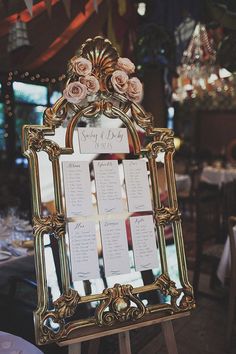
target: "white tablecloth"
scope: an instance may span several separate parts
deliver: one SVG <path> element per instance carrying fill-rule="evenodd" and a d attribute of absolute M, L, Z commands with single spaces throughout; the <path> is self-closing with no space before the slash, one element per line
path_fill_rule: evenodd
<path fill-rule="evenodd" d="M 177 192 L 189 192 L 191 188 L 191 179 L 189 175 L 185 174 L 175 174 L 176 182 L 176 186 Z"/>
<path fill-rule="evenodd" d="M 230 243 L 229 237 L 228 235 L 223 251 L 218 267 L 217 272 L 217 276 L 218 278 L 224 286 L 225 280 L 226 278 L 230 276 L 230 266 L 231 262 Z M 236 225 L 234 228 L 234 232 L 235 242 L 236 240 Z"/>
<path fill-rule="evenodd" d="M 215 184 L 219 186 L 219 188 L 222 184 L 223 183 L 232 182 L 230 181 L 236 180 L 236 169 L 234 168 L 225 169 L 223 168 L 219 168 L 208 166 L 206 167 L 204 167 L 201 176 L 201 181 L 212 184 Z"/>
<path fill-rule="evenodd" d="M 4 332 L 0 332 L 0 353 L 3 354 L 42 354 L 44 353 L 31 343 L 27 341 L 20 337 Z"/>

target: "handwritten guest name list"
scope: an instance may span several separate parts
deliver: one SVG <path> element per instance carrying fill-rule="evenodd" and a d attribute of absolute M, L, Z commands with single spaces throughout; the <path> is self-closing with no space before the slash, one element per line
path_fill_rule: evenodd
<path fill-rule="evenodd" d="M 123 274 L 130 273 L 130 267 L 128 250 L 128 246 L 126 233 L 125 220 L 109 220 L 107 221 L 100 222 L 101 235 L 102 239 L 103 252 L 103 256 L 105 267 L 105 273 L 106 277 Z"/>
<path fill-rule="evenodd" d="M 99 212 L 102 213 L 113 213 L 117 212 L 118 213 L 123 211 L 121 189 L 119 175 L 118 164 L 117 160 L 94 160 L 93 163 L 95 175 L 95 179 L 97 196 Z"/>
<path fill-rule="evenodd" d="M 131 216 L 130 221 L 132 240 L 133 248 L 135 264 L 136 271 L 142 271 L 155 268 L 158 266 L 158 259 L 156 241 L 154 229 L 153 219 L 152 215 L 144 215 L 146 216 L 132 217 Z"/>
<path fill-rule="evenodd" d="M 125 179 L 128 201 L 128 207 L 130 212 L 147 211 L 152 210 L 152 206 L 150 194 L 146 164 L 145 160 L 123 160 Z"/>
<path fill-rule="evenodd" d="M 80 161 L 63 161 L 62 163 L 64 180 L 65 200 L 67 217 L 80 216 L 87 216 L 93 214 L 92 204 L 91 187 L 90 182 L 89 163 L 86 161 L 78 162 Z"/>
<path fill-rule="evenodd" d="M 129 153 L 129 148 L 127 130 L 126 128 L 79 128 L 78 131 L 80 151 L 82 153 L 125 153 Z"/>
<path fill-rule="evenodd" d="M 85 280 L 92 279 L 96 279 L 100 277 L 98 258 L 96 236 L 95 222 L 87 222 L 68 223 L 71 258 L 72 272 L 72 277 L 73 281 Z"/>

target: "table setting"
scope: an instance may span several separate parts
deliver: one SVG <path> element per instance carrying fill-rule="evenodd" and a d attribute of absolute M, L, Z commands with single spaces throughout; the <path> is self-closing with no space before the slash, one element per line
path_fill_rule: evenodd
<path fill-rule="evenodd" d="M 16 257 L 27 256 L 29 250 L 33 248 L 33 242 L 32 227 L 28 221 L 19 217 L 15 209 L 10 209 L 6 216 L 0 216 L 0 262 L 4 262 Z"/>

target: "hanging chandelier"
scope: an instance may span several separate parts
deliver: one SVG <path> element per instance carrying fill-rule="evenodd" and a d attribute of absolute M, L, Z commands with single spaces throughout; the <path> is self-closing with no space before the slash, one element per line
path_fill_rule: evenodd
<path fill-rule="evenodd" d="M 208 35 L 205 24 L 197 23 L 188 46 L 184 52 L 182 57 L 181 64 L 177 69 L 178 75 L 178 79 L 175 81 L 173 89 L 174 89 L 173 100 L 182 102 L 186 99 L 191 98 L 193 99 L 198 97 L 202 98 L 209 94 L 214 98 L 218 95 L 227 94 L 231 95 L 235 85 L 232 81 L 231 73 L 224 68 L 220 68 L 216 63 L 216 52 L 214 48 L 213 40 Z M 226 79 L 231 77 L 231 79 L 226 82 Z"/>

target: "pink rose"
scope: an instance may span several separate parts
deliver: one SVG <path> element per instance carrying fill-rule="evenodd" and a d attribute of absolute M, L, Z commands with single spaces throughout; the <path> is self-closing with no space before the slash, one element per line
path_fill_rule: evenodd
<path fill-rule="evenodd" d="M 87 87 L 88 94 L 94 94 L 98 92 L 100 88 L 99 81 L 93 76 L 85 76 L 80 78 L 80 82 Z"/>
<path fill-rule="evenodd" d="M 77 104 L 86 97 L 87 93 L 87 87 L 83 84 L 78 81 L 70 83 L 69 83 L 67 87 L 65 88 L 63 92 L 63 96 L 68 100 L 66 101 L 73 103 L 73 104 Z"/>
<path fill-rule="evenodd" d="M 87 59 L 80 57 L 73 57 L 71 60 L 71 62 L 72 68 L 75 73 L 79 75 L 86 76 L 91 74 L 92 70 L 92 63 Z"/>
<path fill-rule="evenodd" d="M 126 58 L 122 58 L 120 57 L 117 62 L 117 66 L 116 64 L 117 69 L 123 70 L 124 71 L 128 74 L 130 74 L 134 72 L 135 70 L 135 66 L 130 59 Z"/>
<path fill-rule="evenodd" d="M 127 94 L 128 98 L 133 101 L 138 103 L 139 102 L 142 100 L 143 94 L 143 88 L 142 84 L 138 78 L 134 77 L 128 81 L 128 85 Z"/>
<path fill-rule="evenodd" d="M 122 94 L 126 92 L 128 87 L 128 76 L 125 72 L 120 70 L 115 70 L 117 71 L 114 71 L 111 78 L 111 82 L 114 88 L 117 92 Z"/>

